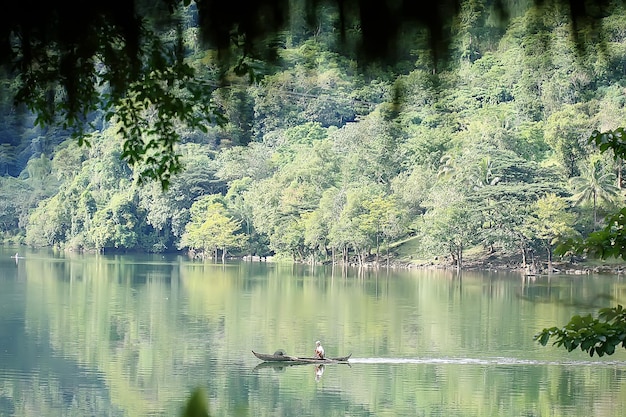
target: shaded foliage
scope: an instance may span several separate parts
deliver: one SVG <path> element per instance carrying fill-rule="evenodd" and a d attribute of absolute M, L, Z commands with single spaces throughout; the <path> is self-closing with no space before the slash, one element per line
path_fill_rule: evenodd
<path fill-rule="evenodd" d="M 592 356 L 596 354 L 599 356 L 612 355 L 619 346 L 626 348 L 626 312 L 620 304 L 616 307 L 599 309 L 597 319 L 590 315 L 584 316 L 575 315 L 563 328 L 553 327 L 544 329 L 534 337 L 536 341 L 545 346 L 551 338 L 555 338 L 553 344 L 559 347 L 563 347 L 570 352 L 578 348 Z"/>

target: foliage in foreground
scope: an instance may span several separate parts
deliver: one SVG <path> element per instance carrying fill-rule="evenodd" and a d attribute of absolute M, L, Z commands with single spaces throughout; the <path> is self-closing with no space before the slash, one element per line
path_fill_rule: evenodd
<path fill-rule="evenodd" d="M 557 248 L 555 252 L 560 255 L 566 255 L 568 252 L 580 254 L 584 254 L 588 256 L 602 259 L 615 258 L 624 258 L 626 251 L 626 206 L 618 212 L 606 218 L 607 225 L 602 229 L 592 233 L 585 239 L 580 238 L 567 240 Z"/>
<path fill-rule="evenodd" d="M 202 389 L 196 389 L 191 395 L 187 402 L 183 411 L 181 414 L 181 417 L 209 417 L 208 406 L 205 399 Z"/>
<path fill-rule="evenodd" d="M 626 312 L 620 304 L 616 307 L 600 309 L 598 313 L 598 318 L 594 318 L 590 315 L 584 316 L 576 315 L 562 328 L 555 327 L 545 328 L 535 336 L 535 340 L 545 346 L 552 337 L 554 341 L 553 345 L 565 348 L 570 352 L 578 348 L 592 355 L 612 355 L 620 344 L 626 349 Z M 606 218 L 606 226 L 601 230 L 592 233 L 586 238 L 570 239 L 557 247 L 557 254 L 577 253 L 602 259 L 612 258 L 624 258 L 626 243 L 625 227 L 626 223 L 626 207 Z M 604 132 L 594 131 L 588 141 L 595 144 L 602 152 L 612 150 L 616 159 L 623 159 L 626 155 L 626 143 L 623 139 L 624 135 L 623 127 L 612 131 Z"/>
<path fill-rule="evenodd" d="M 557 247 L 556 253 L 563 255 L 569 252 L 574 253 L 597 257 L 601 259 L 614 258 L 624 258 L 626 251 L 626 206 L 616 213 L 607 217 L 605 221 L 606 225 L 602 230 L 591 232 L 586 239 L 570 239 Z M 611 150 L 616 161 L 623 161 L 626 156 L 626 134 L 621 126 L 620 128 L 603 132 L 594 131 L 588 141 L 593 144 L 603 153 Z"/>
<path fill-rule="evenodd" d="M 581 350 L 587 352 L 592 356 L 596 354 L 601 357 L 605 355 L 612 355 L 620 344 L 626 350 L 626 310 L 619 304 L 616 308 L 605 308 L 599 310 L 598 319 L 590 315 L 584 316 L 576 315 L 572 317 L 568 324 L 561 328 L 556 327 L 546 328 L 535 336 L 535 340 L 545 346 L 551 338 L 554 338 L 553 345 L 566 348 L 569 353 L 579 347 Z"/>

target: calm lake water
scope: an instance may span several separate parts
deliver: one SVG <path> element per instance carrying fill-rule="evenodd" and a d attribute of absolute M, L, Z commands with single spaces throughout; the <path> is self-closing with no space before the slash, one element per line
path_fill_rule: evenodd
<path fill-rule="evenodd" d="M 265 263 L 232 263 L 224 265 L 192 262 L 181 256 L 118 256 L 57 254 L 20 249 L 21 260 L 10 259 L 16 249 L 0 248 L 0 416 L 176 416 L 194 388 L 203 388 L 213 416 L 623 416 L 626 409 L 626 351 L 602 359 L 535 344 L 532 336 L 544 327 L 565 324 L 572 314 L 586 314 L 600 307 L 626 303 L 626 282 L 619 276 L 556 276 L 525 280 L 518 274 L 427 271 L 347 271 Z M 324 344 L 328 356 L 353 355 L 349 365 L 262 367 L 250 350 L 271 353 L 280 348 L 293 355 L 311 355 L 318 339 Z"/>

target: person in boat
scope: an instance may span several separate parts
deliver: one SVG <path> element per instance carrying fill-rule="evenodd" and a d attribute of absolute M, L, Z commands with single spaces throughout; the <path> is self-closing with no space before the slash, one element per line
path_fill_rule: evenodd
<path fill-rule="evenodd" d="M 324 359 L 324 354 L 325 354 L 323 346 L 322 346 L 320 341 L 316 341 L 315 357 L 320 359 Z"/>

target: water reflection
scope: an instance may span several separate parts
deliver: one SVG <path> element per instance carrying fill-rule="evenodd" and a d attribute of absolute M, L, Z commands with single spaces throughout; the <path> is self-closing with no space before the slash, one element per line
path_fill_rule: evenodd
<path fill-rule="evenodd" d="M 332 274 L 332 270 L 265 264 L 207 264 L 176 258 L 113 256 L 48 255 L 20 250 L 20 267 L 14 265 L 15 249 L 0 256 L 0 415 L 74 415 L 155 416 L 176 415 L 193 387 L 200 386 L 211 396 L 211 416 L 248 415 L 312 416 L 317 415 L 371 416 L 376 415 L 489 416 L 512 415 L 602 415 L 616 417 L 625 406 L 626 354 L 621 351 L 609 358 L 590 358 L 580 352 L 568 353 L 555 348 L 538 346 L 532 338 L 542 327 L 564 324 L 572 314 L 583 314 L 604 303 L 626 302 L 626 284 L 612 277 L 537 277 L 531 280 L 512 274 L 465 272 L 462 276 L 443 271 L 373 271 L 360 274 Z M 278 345 L 290 352 L 309 351 L 308 340 L 325 339 L 328 357 L 354 352 L 349 365 L 260 363 L 249 353 L 252 347 L 267 351 Z"/>
<path fill-rule="evenodd" d="M 319 382 L 323 375 L 326 367 L 322 364 L 315 364 L 293 363 L 267 362 L 264 362 L 255 366 L 254 370 L 252 371 L 257 372 L 262 369 L 271 369 L 278 373 L 283 373 L 289 368 L 300 366 L 305 367 L 311 367 L 314 371 L 315 381 Z"/>
<path fill-rule="evenodd" d="M 319 382 L 322 378 L 327 367 L 325 364 L 298 363 L 280 362 L 261 362 L 253 368 L 253 372 L 258 372 L 265 369 L 265 370 L 270 369 L 277 373 L 285 373 L 286 370 L 290 368 L 306 368 L 310 367 L 313 369 L 316 382 Z M 335 364 L 332 364 L 337 366 L 346 365 L 350 368 L 350 363 L 339 363 Z"/>
<path fill-rule="evenodd" d="M 315 366 L 315 378 L 316 382 L 319 382 L 322 377 L 324 373 L 324 365 L 322 364 L 320 364 Z"/>

